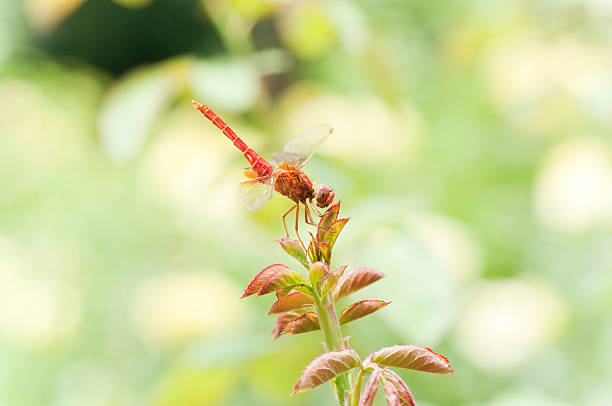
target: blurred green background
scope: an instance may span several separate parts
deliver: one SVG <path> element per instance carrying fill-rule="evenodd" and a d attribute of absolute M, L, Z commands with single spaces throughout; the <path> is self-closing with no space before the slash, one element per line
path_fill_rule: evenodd
<path fill-rule="evenodd" d="M 309 176 L 334 187 L 350 220 L 335 249 L 335 263 L 378 268 L 388 276 L 356 297 L 393 300 L 386 309 L 343 329 L 360 355 L 394 343 L 427 345 L 450 358 L 457 375 L 450 377 L 401 372 L 421 406 L 599 406 L 612 404 L 612 6 L 605 0 L 428 1 L 424 0 L 0 0 L 0 406 L 97 406 L 332 405 L 334 400 L 327 385 L 289 400 L 290 389 L 305 365 L 322 350 L 318 332 L 271 341 L 272 316 L 265 316 L 271 297 L 238 301 L 242 288 L 259 269 L 277 261 L 298 267 L 273 240 L 283 234 L 280 216 L 291 203 L 279 195 L 255 216 L 236 201 L 235 187 L 247 162 L 217 130 L 190 106 L 192 97 L 212 107 L 255 149 L 267 158 L 294 134 L 320 123 L 330 123 L 337 132 L 308 165 Z"/>

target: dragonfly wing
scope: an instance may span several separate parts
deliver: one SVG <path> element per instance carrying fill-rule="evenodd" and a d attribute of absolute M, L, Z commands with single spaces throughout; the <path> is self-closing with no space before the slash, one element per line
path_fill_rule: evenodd
<path fill-rule="evenodd" d="M 265 206 L 274 195 L 276 181 L 279 175 L 283 171 L 275 171 L 268 175 L 245 181 L 238 184 L 237 194 L 239 202 L 250 211 L 253 212 L 257 211 Z"/>
<path fill-rule="evenodd" d="M 275 161 L 279 164 L 289 164 L 290 166 L 298 169 L 308 161 L 316 150 L 332 135 L 333 129 L 330 125 L 322 124 L 309 129 L 305 131 L 288 141 L 281 154 L 277 154 L 272 156 Z"/>

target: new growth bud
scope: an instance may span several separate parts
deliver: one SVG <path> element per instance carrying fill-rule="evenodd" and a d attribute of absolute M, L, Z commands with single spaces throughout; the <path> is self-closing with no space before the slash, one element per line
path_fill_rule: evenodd
<path fill-rule="evenodd" d="M 309 280 L 313 286 L 330 271 L 328 267 L 324 262 L 319 261 L 314 263 L 310 266 L 309 273 Z"/>

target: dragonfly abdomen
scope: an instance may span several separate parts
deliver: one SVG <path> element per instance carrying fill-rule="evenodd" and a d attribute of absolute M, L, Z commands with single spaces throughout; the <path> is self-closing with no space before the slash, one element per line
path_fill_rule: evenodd
<path fill-rule="evenodd" d="M 241 151 L 251 166 L 257 173 L 260 177 L 269 174 L 274 169 L 271 165 L 243 142 L 226 123 L 209 108 L 195 101 L 191 101 L 196 109 L 197 109 L 217 127 L 222 131 L 224 135 L 231 140 L 234 145 Z"/>

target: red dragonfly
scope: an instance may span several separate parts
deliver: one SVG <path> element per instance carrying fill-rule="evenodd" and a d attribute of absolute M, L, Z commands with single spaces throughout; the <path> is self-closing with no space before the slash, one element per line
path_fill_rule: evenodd
<path fill-rule="evenodd" d="M 327 125 L 319 125 L 303 132 L 286 143 L 282 153 L 271 155 L 277 165 L 273 166 L 245 144 L 224 121 L 213 112 L 210 108 L 192 100 L 194 107 L 198 110 L 226 135 L 243 154 L 252 167 L 244 173 L 252 180 L 240 182 L 238 186 L 238 200 L 250 211 L 254 212 L 264 207 L 273 196 L 275 190 L 293 201 L 294 205 L 283 215 L 283 224 L 288 237 L 286 218 L 292 211 L 296 209 L 295 226 L 296 234 L 300 240 L 298 232 L 298 224 L 300 205 L 304 205 L 304 217 L 307 224 L 316 225 L 311 215 L 311 209 L 320 216 L 314 204 L 322 209 L 331 205 L 335 196 L 334 191 L 327 185 L 321 184 L 314 188 L 313 184 L 301 168 L 310 159 L 313 154 L 332 134 L 333 128 Z"/>

